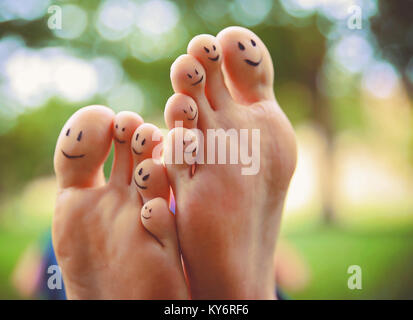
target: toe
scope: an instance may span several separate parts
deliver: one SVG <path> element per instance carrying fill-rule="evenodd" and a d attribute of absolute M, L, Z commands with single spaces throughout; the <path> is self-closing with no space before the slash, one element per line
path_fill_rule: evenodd
<path fill-rule="evenodd" d="M 58 138 L 55 151 L 54 160 L 54 166 L 57 178 L 59 188 L 78 187 L 94 187 L 100 185 L 103 181 L 103 165 L 110 151 L 113 133 L 112 128 L 115 115 L 113 111 L 107 107 L 95 105 L 82 108 L 71 116 L 64 126 Z"/>
<path fill-rule="evenodd" d="M 173 88 L 176 93 L 182 93 L 191 97 L 196 101 L 199 111 L 199 123 L 202 128 L 204 123 L 207 127 L 208 119 L 213 115 L 212 110 L 205 95 L 205 89 L 206 73 L 200 62 L 191 55 L 185 54 L 177 58 L 171 67 L 171 73 L 170 75 Z"/>
<path fill-rule="evenodd" d="M 168 99 L 165 109 L 164 114 L 165 121 L 169 129 L 172 129 L 176 127 L 182 127 L 191 129 L 197 127 L 198 117 L 198 108 L 194 100 L 190 97 L 184 94 L 176 93 Z"/>
<path fill-rule="evenodd" d="M 228 79 L 227 84 L 235 100 L 241 103 L 249 104 L 264 100 L 274 100 L 273 87 L 273 78 L 274 74 L 272 60 L 267 48 L 258 36 L 251 31 L 241 27 L 228 27 L 220 32 L 217 36 L 217 38 L 222 47 L 223 55 L 223 63 L 225 74 Z"/>
<path fill-rule="evenodd" d="M 130 184 L 133 168 L 133 161 L 130 144 L 132 136 L 137 127 L 138 127 L 143 123 L 143 119 L 135 113 L 127 111 L 124 111 L 117 114 L 114 121 L 114 139 L 115 147 L 114 160 L 110 179 L 110 183 L 128 185 Z"/>
<path fill-rule="evenodd" d="M 232 105 L 233 101 L 231 96 L 225 84 L 221 67 L 223 59 L 223 55 L 221 45 L 213 35 L 202 34 L 193 38 L 188 45 L 187 52 L 201 62 L 201 63 L 206 71 L 206 82 L 205 87 L 206 95 L 213 109 L 215 110 Z"/>
<path fill-rule="evenodd" d="M 145 203 L 141 211 L 141 219 L 142 223 L 146 230 L 150 233 L 159 241 L 161 245 L 166 246 L 171 246 L 177 249 L 178 245 L 177 234 L 175 222 L 173 214 L 170 211 L 168 207 L 168 203 L 165 199 L 161 198 L 155 198 Z"/>
<path fill-rule="evenodd" d="M 162 164 L 159 160 L 150 159 L 146 159 L 139 164 L 136 168 L 134 174 L 134 183 L 142 197 L 144 203 L 148 201 L 157 197 L 160 197 L 168 201 L 169 200 L 170 188 L 165 167 Z"/>
<path fill-rule="evenodd" d="M 175 181 L 190 178 L 193 172 L 193 167 L 202 155 L 203 150 L 199 146 L 199 139 L 195 132 L 185 128 L 177 127 L 169 132 L 166 144 L 165 145 L 164 161 L 167 169 L 169 181 L 172 183 L 172 187 L 175 188 Z"/>
<path fill-rule="evenodd" d="M 134 167 L 146 159 L 152 158 L 157 159 L 161 158 L 162 152 L 162 145 L 163 137 L 161 132 L 159 128 L 152 124 L 148 123 L 144 123 L 138 127 L 135 131 L 132 136 L 130 149 L 131 149 L 134 161 Z"/>

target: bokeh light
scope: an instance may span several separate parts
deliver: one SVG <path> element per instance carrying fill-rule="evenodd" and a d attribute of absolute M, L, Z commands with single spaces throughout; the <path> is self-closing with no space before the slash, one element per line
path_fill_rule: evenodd
<path fill-rule="evenodd" d="M 234 0 L 231 5 L 231 15 L 234 21 L 241 24 L 248 26 L 253 26 L 263 22 L 270 12 L 272 7 L 272 0 L 257 0 L 253 1 L 243 0 Z"/>
<path fill-rule="evenodd" d="M 54 29 L 53 32 L 56 36 L 65 39 L 74 39 L 82 35 L 82 34 L 86 29 L 88 21 L 87 13 L 80 7 L 76 5 L 69 4 L 61 6 L 62 18 L 62 29 Z"/>

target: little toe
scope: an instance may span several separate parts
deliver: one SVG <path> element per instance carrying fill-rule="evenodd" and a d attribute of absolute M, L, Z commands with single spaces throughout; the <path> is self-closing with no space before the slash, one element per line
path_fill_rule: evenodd
<path fill-rule="evenodd" d="M 141 220 L 143 225 L 147 231 L 155 237 L 162 246 L 171 246 L 174 248 L 178 248 L 178 243 L 176 226 L 174 216 L 170 211 L 168 205 L 168 203 L 165 199 L 157 197 L 145 203 L 141 210 Z"/>
<path fill-rule="evenodd" d="M 168 99 L 165 109 L 164 114 L 165 121 L 168 127 L 168 129 L 172 129 L 176 127 L 182 127 L 191 129 L 197 127 L 198 117 L 198 108 L 194 100 L 190 97 L 186 95 L 180 93 L 176 93 Z"/>
<path fill-rule="evenodd" d="M 182 93 L 190 96 L 196 101 L 199 111 L 199 123 L 202 128 L 205 123 L 206 127 L 209 119 L 213 115 L 211 107 L 205 95 L 205 88 L 206 74 L 204 69 L 200 62 L 191 55 L 186 54 L 178 57 L 172 65 L 170 74 L 172 86 L 176 93 Z"/>
<path fill-rule="evenodd" d="M 228 78 L 227 84 L 235 100 L 240 103 L 249 104 L 264 100 L 274 100 L 273 83 L 274 72 L 271 57 L 268 50 L 260 38 L 251 31 L 245 28 L 239 27 L 228 27 L 220 32 L 217 36 L 217 38 L 222 47 L 223 53 L 223 63 L 225 74 Z"/>
<path fill-rule="evenodd" d="M 206 71 L 206 82 L 205 87 L 206 95 L 213 109 L 215 110 L 232 105 L 233 101 L 231 96 L 225 84 L 221 66 L 222 66 L 223 56 L 222 47 L 218 41 L 213 35 L 203 34 L 195 37 L 189 42 L 187 50 L 188 54 L 192 55 L 199 61 L 200 61 Z"/>
<path fill-rule="evenodd" d="M 110 183 L 117 184 L 128 185 L 130 184 L 133 168 L 133 161 L 130 144 L 131 144 L 131 138 L 136 128 L 140 126 L 143 122 L 143 119 L 135 113 L 127 111 L 122 111 L 116 115 L 114 122 L 114 136 L 115 148 L 113 165 L 110 179 Z"/>
<path fill-rule="evenodd" d="M 144 123 L 138 127 L 135 131 L 132 136 L 131 143 L 131 148 L 134 161 L 134 168 L 143 161 L 150 158 L 156 159 L 160 159 L 162 155 L 162 146 L 163 136 L 159 128 L 152 124 L 148 123 Z"/>
<path fill-rule="evenodd" d="M 59 187 L 61 188 L 76 187 L 80 188 L 85 187 L 95 187 L 103 183 L 103 165 L 110 151 L 113 133 L 112 128 L 115 115 L 113 111 L 106 107 L 98 105 L 94 105 L 80 109 L 72 115 L 63 127 L 57 141 L 54 158 L 54 166 Z"/>
<path fill-rule="evenodd" d="M 167 176 L 166 169 L 159 160 L 150 159 L 146 159 L 139 164 L 136 168 L 134 174 L 134 183 L 138 190 L 142 198 L 144 203 L 150 200 L 155 198 L 160 197 L 168 201 L 170 193 L 170 187 L 169 182 Z"/>

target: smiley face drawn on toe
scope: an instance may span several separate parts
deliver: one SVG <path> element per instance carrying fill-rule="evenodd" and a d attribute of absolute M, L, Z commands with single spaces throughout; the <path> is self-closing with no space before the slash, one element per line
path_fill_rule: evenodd
<path fill-rule="evenodd" d="M 220 57 L 220 54 L 218 54 L 214 57 L 211 57 L 208 55 L 208 59 L 215 62 L 216 60 L 217 62 Z M 209 47 L 204 46 L 204 49 L 207 54 L 209 54 L 211 51 L 211 50 L 207 48 Z M 216 50 L 216 46 L 214 43 L 212 46 L 213 52 L 217 51 Z"/>
<path fill-rule="evenodd" d="M 198 114 L 198 111 L 195 107 L 195 109 L 191 106 L 189 106 L 189 110 L 186 110 L 184 107 L 183 111 L 186 115 L 187 113 L 187 120 L 191 121 L 195 120 Z M 194 112 L 195 111 L 195 113 L 193 116 L 191 116 Z"/>
<path fill-rule="evenodd" d="M 67 153 L 62 149 L 61 150 L 62 154 L 68 159 L 79 159 L 84 157 L 85 155 L 86 154 L 72 155 L 71 155 Z M 81 142 L 83 136 L 83 132 L 81 129 L 77 136 L 76 140 L 77 142 Z M 65 135 L 68 138 L 70 138 L 71 128 L 68 128 Z"/>
<path fill-rule="evenodd" d="M 132 145 L 132 151 L 137 155 L 142 155 L 143 152 L 142 147 L 143 149 L 146 142 L 146 138 L 139 140 L 140 134 L 141 133 L 137 132 L 134 139 L 134 143 Z M 141 150 L 139 151 L 138 152 L 138 147 Z"/>
<path fill-rule="evenodd" d="M 204 75 L 201 75 L 199 79 L 190 85 L 195 86 L 203 81 L 204 77 Z M 199 73 L 195 67 L 194 72 L 195 70 L 195 74 L 194 76 L 189 73 L 187 74 L 188 78 L 192 79 L 194 77 L 195 79 L 195 76 L 199 76 Z"/>
<path fill-rule="evenodd" d="M 245 62 L 249 65 L 255 67 L 259 66 L 262 61 L 262 56 L 258 61 L 254 61 L 248 58 L 244 59 L 244 63 Z M 246 50 L 246 48 L 242 42 L 240 41 L 239 40 L 238 45 L 239 50 L 244 51 Z M 257 48 L 257 42 L 252 39 L 250 39 L 250 43 L 252 47 L 253 48 Z"/>
<path fill-rule="evenodd" d="M 138 188 L 145 190 L 149 187 L 145 184 L 148 182 L 146 182 L 149 178 L 150 177 L 150 173 L 145 174 L 142 167 L 140 167 L 138 171 L 138 175 L 139 183 L 136 178 L 136 173 L 134 177 L 134 182 Z"/>
<path fill-rule="evenodd" d="M 152 212 L 152 208 L 148 208 L 148 207 L 146 204 L 143 211 L 142 209 L 142 214 L 141 214 L 143 218 L 147 220 L 151 218 L 150 213 Z"/>

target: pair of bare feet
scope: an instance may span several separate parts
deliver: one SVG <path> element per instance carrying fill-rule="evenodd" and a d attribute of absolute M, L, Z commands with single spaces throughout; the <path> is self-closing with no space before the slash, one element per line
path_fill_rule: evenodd
<path fill-rule="evenodd" d="M 196 299 L 273 299 L 275 286 L 273 259 L 282 210 L 288 186 L 296 164 L 296 148 L 294 132 L 288 120 L 276 102 L 273 92 L 273 68 L 271 58 L 263 42 L 251 31 L 237 26 L 223 29 L 216 37 L 208 35 L 197 36 L 188 44 L 188 54 L 180 56 L 171 67 L 171 81 L 175 94 L 168 100 L 165 110 L 165 121 L 170 131 L 164 144 L 158 127 L 143 122 L 142 117 L 130 112 L 122 112 L 116 115 L 108 108 L 101 106 L 91 106 L 79 110 L 65 123 L 57 142 L 54 162 L 59 188 L 53 224 L 53 242 L 69 298 Z M 207 129 L 260 129 L 259 171 L 252 175 L 241 175 L 242 164 L 202 164 L 190 165 L 159 161 L 161 154 L 176 154 L 181 137 L 177 132 L 195 127 L 206 136 Z M 115 145 L 115 155 L 110 180 L 106 183 L 103 174 L 103 167 L 113 140 Z M 176 198 L 176 215 L 170 213 L 168 205 L 170 188 Z M 250 147 L 257 140 L 246 142 Z M 177 124 L 187 129 L 175 128 Z"/>

